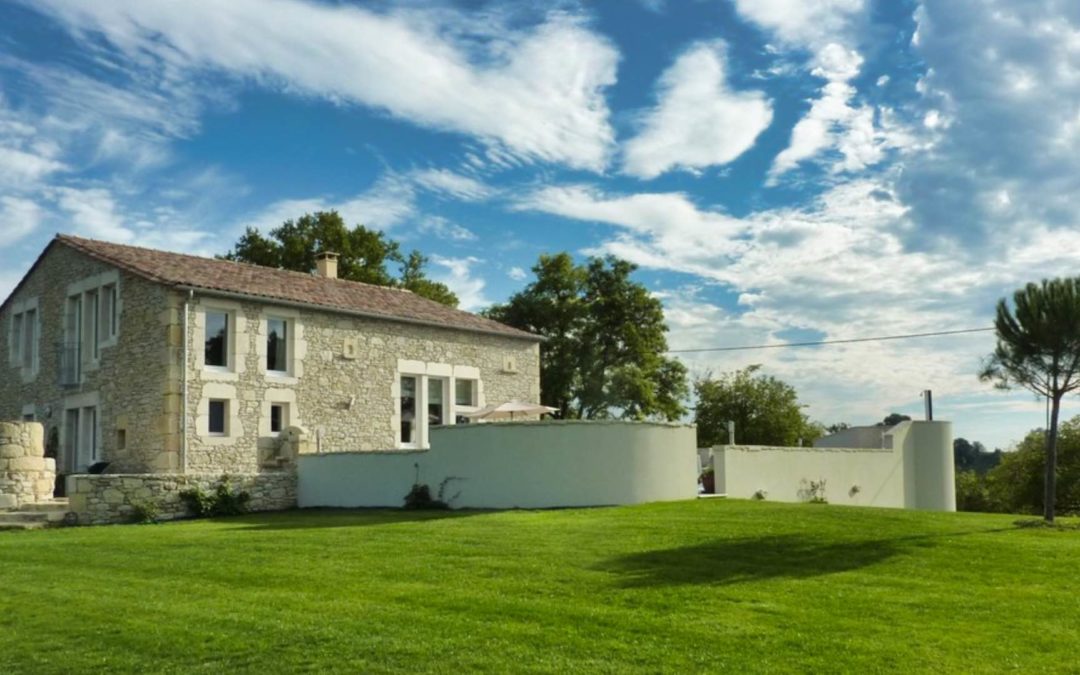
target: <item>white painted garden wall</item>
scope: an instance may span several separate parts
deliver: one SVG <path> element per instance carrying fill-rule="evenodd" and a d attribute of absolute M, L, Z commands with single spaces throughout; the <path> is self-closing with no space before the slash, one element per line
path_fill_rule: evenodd
<path fill-rule="evenodd" d="M 428 484 L 435 494 L 444 478 L 452 477 L 445 494 L 455 508 L 538 508 L 634 504 L 646 502 L 691 499 L 696 496 L 697 454 L 694 427 L 647 423 L 543 421 L 464 425 L 434 428 L 431 432 L 431 450 L 319 454 L 299 456 L 298 502 L 301 507 L 400 507 L 419 471 L 420 482 Z"/>
<path fill-rule="evenodd" d="M 767 500 L 787 502 L 806 501 L 810 481 L 825 480 L 825 496 L 830 503 L 905 508 L 955 512 L 955 485 L 951 422 L 902 422 L 884 432 L 883 447 L 869 448 L 814 447 L 718 446 L 713 449 L 713 465 L 716 472 L 716 491 L 734 498 L 753 498 L 760 490 Z"/>

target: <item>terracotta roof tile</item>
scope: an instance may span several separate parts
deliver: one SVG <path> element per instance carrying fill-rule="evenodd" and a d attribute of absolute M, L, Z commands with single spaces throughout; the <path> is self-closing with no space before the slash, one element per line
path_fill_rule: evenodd
<path fill-rule="evenodd" d="M 56 240 L 85 254 L 150 280 L 168 285 L 194 288 L 299 304 L 335 311 L 442 327 L 540 341 L 540 337 L 474 314 L 445 306 L 407 291 L 340 279 L 330 279 L 302 273 L 223 260 L 110 243 L 59 234 Z"/>

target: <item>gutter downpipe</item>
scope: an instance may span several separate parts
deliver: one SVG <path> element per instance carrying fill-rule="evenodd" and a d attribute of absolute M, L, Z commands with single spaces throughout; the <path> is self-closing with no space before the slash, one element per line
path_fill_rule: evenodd
<path fill-rule="evenodd" d="M 184 301 L 182 326 L 183 334 L 182 341 L 183 345 L 182 368 L 181 440 L 180 452 L 181 474 L 188 474 L 187 456 L 188 444 L 188 372 L 190 345 L 189 340 L 189 306 L 194 297 L 194 289 L 188 289 L 188 294 Z"/>

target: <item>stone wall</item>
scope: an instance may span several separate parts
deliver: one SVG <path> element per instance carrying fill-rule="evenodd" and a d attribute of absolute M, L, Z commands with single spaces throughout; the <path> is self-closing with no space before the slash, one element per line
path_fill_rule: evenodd
<path fill-rule="evenodd" d="M 43 426 L 37 423 L 0 422 L 0 510 L 17 508 L 25 504 L 40 502 L 52 499 L 55 482 L 55 459 L 44 457 Z"/>
<path fill-rule="evenodd" d="M 210 494 L 222 481 L 221 474 L 112 474 L 90 475 L 82 474 L 67 477 L 67 488 L 71 510 L 77 514 L 79 524 L 105 524 L 131 522 L 135 506 L 142 504 L 152 504 L 158 508 L 158 520 L 170 520 L 191 516 L 180 498 L 180 492 L 197 486 Z M 229 475 L 228 479 L 234 490 L 245 491 L 251 495 L 250 511 L 269 511 L 295 508 L 297 479 L 294 470 L 253 474 Z"/>
<path fill-rule="evenodd" d="M 539 344 L 534 341 L 339 314 L 325 311 L 279 307 L 270 303 L 244 302 L 197 294 L 190 306 L 188 340 L 191 347 L 188 364 L 188 443 L 186 463 L 190 471 L 213 473 L 252 473 L 263 468 L 278 439 L 269 434 L 269 402 L 286 402 L 290 408 L 288 426 L 302 426 L 310 432 L 321 452 L 374 451 L 397 447 L 398 381 L 402 362 L 475 370 L 480 382 L 480 404 L 500 403 L 515 399 L 539 402 Z M 236 359 L 228 373 L 203 367 L 204 312 L 208 307 L 229 312 L 238 335 L 230 351 Z M 285 377 L 265 372 L 266 316 L 284 316 L 290 323 L 291 370 Z M 213 398 L 230 400 L 230 427 L 227 437 L 212 437 L 205 432 L 208 400 Z M 515 364 L 507 369 L 507 357 Z"/>
<path fill-rule="evenodd" d="M 113 471 L 147 472 L 176 470 L 178 466 L 179 392 L 167 390 L 169 365 L 178 363 L 179 349 L 169 350 L 169 329 L 178 313 L 166 289 L 93 259 L 62 244 L 54 243 L 0 310 L 0 419 L 23 419 L 26 414 L 45 425 L 45 439 L 55 439 L 57 446 L 57 468 L 61 474 L 81 469 L 66 451 L 65 407 L 96 406 L 99 424 L 98 442 L 99 460 L 111 462 Z M 60 386 L 61 347 L 66 340 L 65 323 L 68 295 L 115 282 L 118 292 L 118 332 L 115 339 L 103 342 L 96 360 L 85 353 L 81 379 L 74 385 Z M 37 367 L 28 371 L 13 364 L 9 356 L 13 309 L 24 303 L 36 303 L 38 316 Z M 180 335 L 176 333 L 172 341 L 178 345 Z"/>

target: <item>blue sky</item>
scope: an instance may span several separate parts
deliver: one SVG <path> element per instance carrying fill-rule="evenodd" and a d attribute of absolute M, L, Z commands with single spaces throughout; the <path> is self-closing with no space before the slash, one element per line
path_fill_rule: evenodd
<path fill-rule="evenodd" d="M 674 349 L 766 344 L 809 338 L 835 339 L 989 326 L 995 300 L 1031 279 L 1076 273 L 1080 256 L 1080 5 L 1062 0 L 737 0 L 562 2 L 316 2 L 312 0 L 94 0 L 4 0 L 0 2 L 0 295 L 6 295 L 55 232 L 206 254 L 225 252 L 247 224 L 265 228 L 316 209 L 333 208 L 432 257 L 432 275 L 450 284 L 470 310 L 502 300 L 527 282 L 527 272 L 541 252 L 613 253 L 641 265 L 639 277 L 664 301 Z M 937 417 L 955 420 L 957 435 L 1003 448 L 1043 422 L 1043 406 L 1026 393 L 998 393 L 974 376 L 993 336 L 977 334 L 923 340 L 686 356 L 693 373 L 728 371 L 754 362 L 797 387 L 813 418 L 826 422 L 871 423 L 891 411 L 921 412 L 920 390 L 934 389 Z"/>

